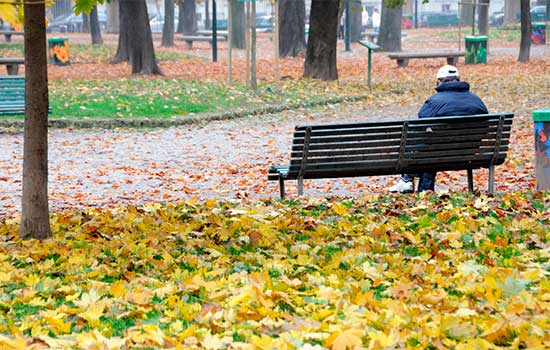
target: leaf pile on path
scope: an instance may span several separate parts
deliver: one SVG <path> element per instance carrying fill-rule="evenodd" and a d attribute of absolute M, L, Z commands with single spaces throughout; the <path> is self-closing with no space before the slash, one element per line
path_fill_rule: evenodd
<path fill-rule="evenodd" d="M 189 349 L 332 349 L 540 349 L 550 347 L 550 233 L 550 193 L 514 193 L 495 197 L 458 195 L 380 196 L 357 199 L 338 198 L 281 202 L 209 201 L 112 209 L 62 212 L 52 216 L 53 238 L 45 241 L 18 241 L 16 221 L 4 222 L 0 227 L 0 348 L 18 349 L 119 349 L 144 348 Z"/>

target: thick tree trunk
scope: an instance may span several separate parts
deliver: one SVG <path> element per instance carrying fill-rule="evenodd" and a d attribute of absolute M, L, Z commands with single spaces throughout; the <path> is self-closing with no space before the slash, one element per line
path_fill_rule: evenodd
<path fill-rule="evenodd" d="M 231 1 L 232 9 L 232 48 L 243 49 L 245 48 L 245 9 L 244 2 L 238 1 Z"/>
<path fill-rule="evenodd" d="M 183 35 L 189 35 L 195 33 L 197 30 L 197 24 L 196 17 L 197 19 L 196 10 L 196 4 L 195 0 L 184 0 L 183 5 Z"/>
<path fill-rule="evenodd" d="M 378 43 L 384 51 L 389 51 L 393 52 L 397 51 L 401 51 L 401 28 L 402 6 L 397 6 L 390 9 L 384 1 L 381 14 L 381 22 Z"/>
<path fill-rule="evenodd" d="M 480 5 L 481 4 L 487 4 L 485 5 L 481 5 L 477 8 L 479 8 L 478 22 L 479 34 L 482 35 L 488 35 L 489 33 L 489 6 L 490 0 L 479 0 Z"/>
<path fill-rule="evenodd" d="M 162 46 L 166 47 L 170 47 L 174 46 L 174 17 L 175 13 L 174 4 L 174 0 L 165 0 L 164 19 L 162 37 Z"/>
<path fill-rule="evenodd" d="M 107 15 L 106 32 L 109 33 L 119 33 L 119 5 L 118 0 L 112 0 L 106 4 L 107 8 Z"/>
<path fill-rule="evenodd" d="M 337 34 L 338 20 L 339 0 L 312 0 L 310 16 L 310 26 L 304 68 L 304 77 L 308 77 L 325 80 L 337 80 L 338 78 L 336 52 L 337 54 Z"/>
<path fill-rule="evenodd" d="M 102 45 L 103 43 L 99 21 L 98 17 L 98 13 L 97 6 L 94 6 L 91 11 L 90 14 L 90 28 L 92 44 L 98 45 Z"/>
<path fill-rule="evenodd" d="M 298 56 L 305 52 L 306 47 L 305 44 L 305 1 L 301 0 L 279 0 L 280 25 L 279 26 L 279 56 L 284 57 L 289 56 L 294 57 Z"/>
<path fill-rule="evenodd" d="M 178 25 L 176 31 L 178 33 L 183 33 L 184 15 L 184 8 L 183 3 L 184 2 L 180 1 L 178 7 L 179 5 L 178 21 Z"/>
<path fill-rule="evenodd" d="M 124 61 L 128 61 L 132 67 L 132 74 L 142 74 L 146 75 L 157 74 L 163 75 L 156 61 L 152 37 L 145 0 L 120 0 L 120 30 L 118 48 L 113 63 L 119 63 Z"/>
<path fill-rule="evenodd" d="M 520 13 L 521 9 L 521 5 L 519 0 L 505 0 L 504 11 L 504 24 L 518 23 L 517 22 L 517 14 Z"/>
<path fill-rule="evenodd" d="M 461 23 L 465 24 L 463 25 L 471 28 L 474 14 L 473 6 L 471 5 L 465 4 L 467 3 L 471 3 L 474 1 L 464 1 L 460 8 L 461 10 L 460 17 L 461 15 Z"/>
<path fill-rule="evenodd" d="M 82 15 L 82 27 L 80 28 L 75 28 L 74 31 L 78 32 L 89 33 L 90 31 L 90 20 L 89 15 L 83 12 L 82 11 L 81 17 Z"/>
<path fill-rule="evenodd" d="M 530 41 L 531 27 L 530 2 L 530 0 L 521 0 L 521 38 L 519 55 L 518 60 L 520 62 L 528 62 L 530 57 L 530 47 L 531 39 Z"/>
<path fill-rule="evenodd" d="M 361 40 L 362 22 L 361 1 L 350 1 L 350 12 L 351 42 L 357 42 Z"/>
<path fill-rule="evenodd" d="M 204 2 L 205 8 L 205 19 L 204 24 L 205 28 L 210 28 L 211 26 L 210 14 L 209 7 L 209 0 L 205 0 Z"/>
<path fill-rule="evenodd" d="M 49 222 L 48 194 L 48 85 L 45 17 L 45 4 L 40 4 L 24 5 L 24 14 L 25 80 L 25 103 L 24 148 L 22 192 L 22 210 L 19 234 L 20 238 L 29 238 L 44 239 L 52 236 Z"/>

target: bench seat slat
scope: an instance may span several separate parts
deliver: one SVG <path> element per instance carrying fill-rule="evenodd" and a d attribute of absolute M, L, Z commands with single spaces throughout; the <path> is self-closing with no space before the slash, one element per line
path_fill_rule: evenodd
<path fill-rule="evenodd" d="M 395 152 L 399 152 L 399 147 L 397 144 L 396 146 L 390 147 L 367 148 L 361 149 L 351 149 L 331 150 L 309 151 L 308 154 L 311 157 L 326 157 L 349 156 L 365 154 L 382 154 Z M 302 158 L 303 153 L 300 151 L 292 151 L 291 154 L 291 158 Z"/>

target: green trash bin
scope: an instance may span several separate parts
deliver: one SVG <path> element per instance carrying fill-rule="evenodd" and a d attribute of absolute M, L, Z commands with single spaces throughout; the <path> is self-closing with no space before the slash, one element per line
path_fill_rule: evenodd
<path fill-rule="evenodd" d="M 531 34 L 530 39 L 531 37 L 531 42 L 535 45 L 545 45 L 546 43 L 546 24 L 544 23 L 532 23 Z"/>
<path fill-rule="evenodd" d="M 533 111 L 535 147 L 535 171 L 537 186 L 537 190 L 550 190 L 550 108 Z"/>
<path fill-rule="evenodd" d="M 466 51 L 465 56 L 465 64 L 487 64 L 487 48 L 488 36 L 465 36 L 465 47 Z"/>
<path fill-rule="evenodd" d="M 53 37 L 48 39 L 49 57 L 50 63 L 61 66 L 70 65 L 69 54 L 69 41 L 68 37 Z"/>

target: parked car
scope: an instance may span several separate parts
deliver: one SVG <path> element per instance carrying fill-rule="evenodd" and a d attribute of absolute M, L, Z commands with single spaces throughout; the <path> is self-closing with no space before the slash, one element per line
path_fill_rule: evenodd
<path fill-rule="evenodd" d="M 164 24 L 164 18 L 162 15 L 158 14 L 150 18 L 150 22 L 151 32 L 154 33 L 162 33 L 163 28 Z M 177 30 L 178 25 L 179 21 L 178 16 L 175 16 L 174 21 L 174 30 Z"/>
<path fill-rule="evenodd" d="M 541 21 L 539 22 L 545 21 L 547 20 L 546 13 L 546 6 L 535 6 L 530 9 L 531 14 L 531 21 L 534 22 Z"/>
<path fill-rule="evenodd" d="M 48 23 L 47 30 L 48 33 L 78 32 L 82 32 L 83 20 L 81 15 L 70 14 L 71 15 L 56 19 Z M 106 27 L 107 18 L 106 13 L 102 12 L 98 12 L 98 18 L 100 26 L 100 30 L 104 31 Z"/>
<path fill-rule="evenodd" d="M 494 12 L 490 17 L 490 24 L 493 25 L 498 26 L 503 24 L 504 22 L 504 12 L 502 11 L 496 11 L 498 12 Z"/>

